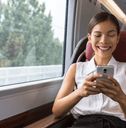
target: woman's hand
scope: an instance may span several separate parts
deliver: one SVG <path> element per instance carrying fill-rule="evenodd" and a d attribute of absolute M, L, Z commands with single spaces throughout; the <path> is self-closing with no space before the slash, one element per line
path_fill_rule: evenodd
<path fill-rule="evenodd" d="M 112 99 L 117 102 L 120 102 L 121 99 L 125 97 L 125 95 L 121 88 L 119 83 L 113 78 L 112 77 L 108 77 L 108 78 L 99 79 L 98 78 L 96 87 L 100 89 L 101 92 Z"/>
<path fill-rule="evenodd" d="M 125 118 L 126 116 L 126 95 L 121 88 L 120 84 L 113 78 L 111 77 L 110 77 L 103 79 L 99 79 L 97 80 L 97 84 L 96 88 L 100 88 L 98 89 L 104 94 L 120 104 L 120 108 L 121 106 L 123 113 L 124 111 Z"/>
<path fill-rule="evenodd" d="M 96 79 L 102 76 L 100 74 L 96 74 L 92 73 L 88 75 L 87 75 L 84 81 L 83 82 L 82 86 L 83 87 L 79 88 L 79 93 L 81 97 L 86 97 L 90 95 L 94 95 L 100 93 L 100 89 L 98 88 L 96 88 L 97 82 L 96 84 Z"/>

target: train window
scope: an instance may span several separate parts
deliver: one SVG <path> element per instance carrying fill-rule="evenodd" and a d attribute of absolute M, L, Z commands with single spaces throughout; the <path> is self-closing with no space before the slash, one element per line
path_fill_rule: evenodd
<path fill-rule="evenodd" d="M 60 0 L 62 1 L 56 0 L 0 0 L 0 68 L 0 86 L 8 85 L 13 84 L 32 81 L 51 78 L 58 77 L 62 75 L 63 60 L 64 33 L 65 23 L 66 0 Z"/>

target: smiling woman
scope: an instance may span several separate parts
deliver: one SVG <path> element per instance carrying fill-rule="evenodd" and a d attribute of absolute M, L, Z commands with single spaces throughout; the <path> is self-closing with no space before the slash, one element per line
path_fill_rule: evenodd
<path fill-rule="evenodd" d="M 111 57 L 111 56 L 117 45 L 119 40 L 119 24 L 116 25 L 118 25 L 116 28 L 115 23 L 119 23 L 117 22 L 112 23 L 111 19 L 109 18 L 104 22 L 105 19 L 104 20 L 103 18 L 103 22 L 99 21 L 101 23 L 97 24 L 99 23 L 96 24 L 92 24 L 92 22 L 89 23 L 89 25 L 93 26 L 95 27 L 93 27 L 91 27 L 92 29 L 91 33 L 90 34 L 89 32 L 88 39 L 92 44 L 92 48 L 93 48 L 96 55 L 103 58 L 102 59 L 103 62 L 97 62 L 98 65 L 106 65 L 106 60 L 108 63 L 108 61 Z M 105 18 L 105 16 L 104 14 L 104 18 Z M 108 59 L 108 60 L 105 59 L 109 58 Z M 101 29 L 102 27 L 102 31 Z M 90 29 L 89 30 L 90 33 Z M 113 20 L 114 22 L 114 19 Z M 105 26 L 107 27 L 104 27 Z"/>
<path fill-rule="evenodd" d="M 52 110 L 56 118 L 62 117 L 63 116 L 70 111 L 75 119 L 71 128 L 81 128 L 79 127 L 94 128 L 100 127 L 104 128 L 108 125 L 108 128 L 125 128 L 126 124 L 126 93 L 125 95 L 126 88 L 125 84 L 126 80 L 126 76 L 123 80 L 121 76 L 125 76 L 126 70 L 126 63 L 122 63 L 115 60 L 112 54 L 116 48 L 119 40 L 120 32 L 120 27 L 118 21 L 115 16 L 107 12 L 101 12 L 93 16 L 89 23 L 88 36 L 88 40 L 91 44 L 94 51 L 94 55 L 90 61 L 84 62 L 80 62 L 72 64 L 71 65 L 67 72 L 60 89 L 55 100 Z M 112 65 L 114 68 L 114 72 L 115 72 L 113 76 L 104 76 L 104 74 L 99 72 L 93 73 L 96 69 L 97 66 L 107 66 Z M 73 88 L 76 84 L 76 89 Z"/>

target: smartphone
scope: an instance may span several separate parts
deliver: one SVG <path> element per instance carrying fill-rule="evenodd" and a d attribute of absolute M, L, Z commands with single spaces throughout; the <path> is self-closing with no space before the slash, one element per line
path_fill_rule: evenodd
<path fill-rule="evenodd" d="M 96 68 L 96 72 L 104 75 L 102 76 L 104 77 L 113 76 L 114 74 L 114 67 L 111 65 L 107 65 L 105 66 L 97 66 Z"/>

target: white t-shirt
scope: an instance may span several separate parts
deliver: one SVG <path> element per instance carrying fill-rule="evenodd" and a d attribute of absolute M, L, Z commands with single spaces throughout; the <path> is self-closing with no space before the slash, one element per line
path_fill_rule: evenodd
<path fill-rule="evenodd" d="M 71 112 L 76 119 L 79 115 L 96 114 L 101 114 L 112 115 L 121 118 L 121 119 L 126 121 L 126 119 L 122 110 L 119 104 L 108 97 L 101 93 L 100 94 L 92 95 L 83 98 L 75 105 L 71 111 Z M 77 65 L 75 80 L 77 85 L 77 88 L 80 88 L 82 86 L 82 82 L 87 74 L 88 74 L 95 70 L 96 66 L 94 60 L 94 58 L 93 57 L 90 61 L 86 62 L 78 62 Z M 116 61 L 113 57 L 112 57 L 108 64 L 109 65 L 113 65 L 114 67 L 114 75 L 113 77 L 119 82 L 121 87 L 125 94 L 126 94 L 126 63 Z"/>

